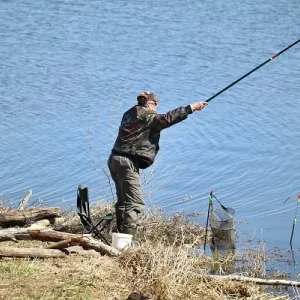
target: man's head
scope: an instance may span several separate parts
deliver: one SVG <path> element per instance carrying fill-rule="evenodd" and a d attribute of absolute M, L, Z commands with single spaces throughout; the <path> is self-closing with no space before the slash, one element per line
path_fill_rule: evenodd
<path fill-rule="evenodd" d="M 157 104 L 160 100 L 154 96 L 153 92 L 147 91 L 145 92 L 139 93 L 137 97 L 138 105 L 144 106 L 150 109 L 155 111 L 156 109 Z"/>

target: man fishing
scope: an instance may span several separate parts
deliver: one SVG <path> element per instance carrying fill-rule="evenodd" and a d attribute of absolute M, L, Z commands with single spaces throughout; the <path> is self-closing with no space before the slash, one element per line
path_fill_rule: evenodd
<path fill-rule="evenodd" d="M 115 183 L 117 196 L 116 211 L 116 215 L 118 231 L 122 233 L 130 234 L 134 237 L 137 229 L 137 225 L 140 218 L 145 209 L 145 203 L 143 199 L 139 173 L 139 169 L 144 169 L 153 164 L 155 157 L 159 150 L 160 131 L 186 119 L 188 115 L 196 111 L 201 110 L 209 103 L 199 101 L 184 107 L 179 107 L 164 114 L 157 114 L 156 110 L 159 100 L 152 92 L 142 92 L 137 97 L 137 104 L 131 108 L 124 114 L 119 128 L 119 132 L 110 156 L 108 160 L 108 165 L 112 177 Z"/>

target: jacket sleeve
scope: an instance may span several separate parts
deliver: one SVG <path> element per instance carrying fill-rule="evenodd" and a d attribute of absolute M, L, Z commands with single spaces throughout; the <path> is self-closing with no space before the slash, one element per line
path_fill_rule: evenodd
<path fill-rule="evenodd" d="M 188 106 L 184 107 L 179 107 L 173 110 L 172 110 L 165 114 L 147 113 L 145 113 L 142 117 L 147 124 L 148 122 L 148 126 L 155 130 L 160 131 L 173 125 L 184 120 L 188 117 L 188 115 L 192 113 L 192 110 L 189 104 Z"/>

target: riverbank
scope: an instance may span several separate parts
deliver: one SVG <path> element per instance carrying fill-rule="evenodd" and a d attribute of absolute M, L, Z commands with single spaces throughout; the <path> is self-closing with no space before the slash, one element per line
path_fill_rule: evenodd
<path fill-rule="evenodd" d="M 219 258 L 215 261 L 209 256 L 205 255 L 201 252 L 205 233 L 205 228 L 183 215 L 165 216 L 162 211 L 149 212 L 143 220 L 138 232 L 138 238 L 141 242 L 141 246 L 129 249 L 117 257 L 102 256 L 98 252 L 86 256 L 70 255 L 63 258 L 32 259 L 8 258 L 0 258 L 0 299 L 76 299 L 125 300 L 133 292 L 137 292 L 156 300 L 196 299 L 213 300 L 236 299 L 291 299 L 288 295 L 288 290 L 279 289 L 270 291 L 265 289 L 263 285 L 245 282 L 238 282 L 224 278 L 209 277 L 213 269 L 215 274 L 226 274 L 228 268 L 235 273 L 241 274 L 248 277 L 277 278 L 285 277 L 280 270 L 276 270 L 277 274 L 266 274 L 265 266 L 266 254 L 263 247 L 250 247 L 248 252 Z M 52 229 L 74 233 L 80 233 L 82 229 L 75 211 L 63 213 L 64 223 Z M 6 242 L 0 243 L 0 247 L 29 247 L 44 248 L 52 243 L 47 242 L 33 241 Z M 113 206 L 99 202 L 92 209 L 94 219 L 113 210 Z"/>

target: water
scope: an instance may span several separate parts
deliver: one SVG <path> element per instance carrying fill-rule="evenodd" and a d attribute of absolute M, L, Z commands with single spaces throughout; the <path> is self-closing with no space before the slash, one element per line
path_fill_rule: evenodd
<path fill-rule="evenodd" d="M 123 112 L 135 103 L 136 95 L 142 90 L 152 90 L 162 100 L 157 111 L 163 113 L 176 107 L 208 98 L 299 38 L 300 4 L 298 0 L 262 1 L 165 1 L 161 3 L 154 1 L 56 1 L 0 1 L 0 71 L 1 195 L 16 205 L 29 189 L 33 190 L 32 202 L 41 199 L 45 205 L 74 206 L 77 184 L 88 184 L 92 200 L 103 198 L 111 201 L 112 197 L 107 179 L 102 170 L 117 133 L 118 125 Z M 145 198 L 149 206 L 162 206 L 167 213 L 184 212 L 207 212 L 208 196 L 211 188 L 225 206 L 233 207 L 236 211 L 236 220 L 245 239 L 255 237 L 265 239 L 267 247 L 288 247 L 300 184 L 300 134 L 299 103 L 300 45 L 298 44 L 212 101 L 204 111 L 195 113 L 186 121 L 162 132 L 161 149 L 155 167 L 144 174 L 149 182 L 145 189 Z M 299 229 L 296 224 L 293 247 L 300 248 Z M 205 216 L 198 220 L 205 224 Z"/>

